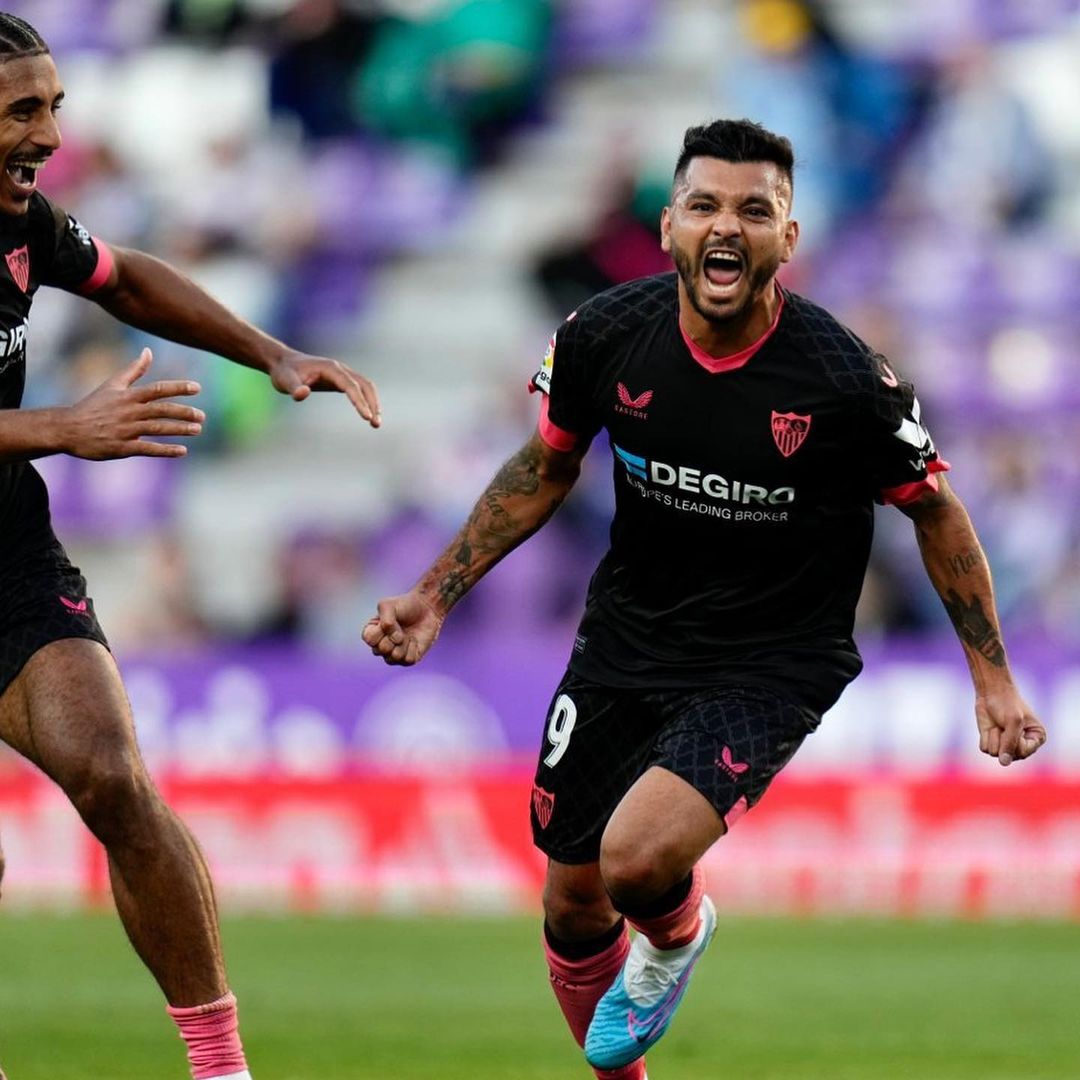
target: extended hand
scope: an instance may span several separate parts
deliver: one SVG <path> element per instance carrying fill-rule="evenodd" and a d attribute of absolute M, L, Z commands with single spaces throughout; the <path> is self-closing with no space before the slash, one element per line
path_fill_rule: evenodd
<path fill-rule="evenodd" d="M 166 399 L 197 394 L 201 388 L 197 382 L 180 380 L 163 381 L 136 386 L 132 385 L 147 372 L 152 362 L 151 350 L 144 349 L 137 360 L 102 384 L 83 399 L 63 412 L 62 450 L 74 456 L 94 460 L 103 460 L 139 456 L 179 457 L 188 453 L 185 445 L 148 441 L 145 436 L 193 436 L 201 433 L 205 415 L 201 410 Z"/>
<path fill-rule="evenodd" d="M 336 360 L 309 356 L 296 351 L 284 355 L 273 364 L 269 372 L 272 384 L 279 392 L 287 394 L 297 401 L 302 401 L 314 391 L 335 391 L 344 393 L 352 403 L 359 415 L 376 428 L 381 425 L 381 413 L 377 393 L 373 383 Z"/>
<path fill-rule="evenodd" d="M 1002 766 L 1008 766 L 1015 760 L 1020 760 L 1031 756 L 1046 742 L 1047 734 L 1042 724 L 1033 714 L 1030 708 L 1015 690 L 1011 688 L 977 697 L 975 709 L 980 736 L 980 751 L 997 758 Z"/>
<path fill-rule="evenodd" d="M 409 666 L 418 663 L 437 639 L 443 620 L 417 592 L 412 592 L 380 601 L 378 605 L 378 615 L 369 620 L 362 632 L 362 638 L 376 656 L 381 656 L 387 664 Z"/>

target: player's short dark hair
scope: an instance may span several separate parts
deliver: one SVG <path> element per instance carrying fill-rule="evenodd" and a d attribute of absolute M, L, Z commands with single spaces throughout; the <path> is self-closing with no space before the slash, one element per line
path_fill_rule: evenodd
<path fill-rule="evenodd" d="M 48 45 L 38 32 L 27 22 L 17 16 L 4 12 L 0 12 L 0 63 L 7 60 L 46 54 L 50 52 Z"/>
<path fill-rule="evenodd" d="M 720 119 L 707 124 L 687 129 L 674 173 L 676 184 L 683 175 L 692 159 L 698 157 L 712 157 L 732 163 L 755 162 L 770 162 L 777 165 L 793 187 L 794 155 L 792 145 L 786 137 L 775 134 L 757 123 L 746 119 L 736 120 Z"/>

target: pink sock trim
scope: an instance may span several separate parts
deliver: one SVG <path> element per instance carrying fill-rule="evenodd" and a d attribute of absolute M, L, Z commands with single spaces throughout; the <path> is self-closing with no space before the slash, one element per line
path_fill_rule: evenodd
<path fill-rule="evenodd" d="M 645 1058 L 642 1057 L 619 1069 L 611 1070 L 593 1069 L 598 1080 L 645 1080 L 646 1074 Z"/>
<path fill-rule="evenodd" d="M 625 929 L 622 935 L 603 952 L 583 960 L 568 960 L 554 951 L 545 936 L 544 946 L 552 987 L 559 1005 L 578 1045 L 583 1048 L 586 1034 L 597 1004 L 621 969 L 629 949 L 629 936 Z"/>
<path fill-rule="evenodd" d="M 690 893 L 676 909 L 666 915 L 648 919 L 636 920 L 628 917 L 627 921 L 640 933 L 644 934 L 655 947 L 662 949 L 675 949 L 687 944 L 694 939 L 700 927 L 699 911 L 705 888 L 704 874 L 696 865 L 693 871 Z"/>
<path fill-rule="evenodd" d="M 207 1004 L 191 1007 L 167 1006 L 167 1012 L 175 1022 L 186 1044 L 193 1080 L 209 1080 L 245 1071 L 247 1066 L 238 1031 L 236 998 L 230 991 L 220 998 Z"/>

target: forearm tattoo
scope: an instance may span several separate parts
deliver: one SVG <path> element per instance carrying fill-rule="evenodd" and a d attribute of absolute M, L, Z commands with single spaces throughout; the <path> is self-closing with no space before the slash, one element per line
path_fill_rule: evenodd
<path fill-rule="evenodd" d="M 462 570 L 451 570 L 443 575 L 440 579 L 438 585 L 439 598 L 445 610 L 449 610 L 453 605 L 465 595 L 471 584 Z"/>
<path fill-rule="evenodd" d="M 972 549 L 950 556 L 947 561 L 950 570 L 955 579 L 966 575 L 982 563 L 982 552 L 978 549 Z"/>
<path fill-rule="evenodd" d="M 944 605 L 959 638 L 996 667 L 1004 667 L 1006 663 L 1005 651 L 998 630 L 984 610 L 980 597 L 974 597 L 969 601 L 965 601 L 953 589 L 943 596 Z"/>
<path fill-rule="evenodd" d="M 477 503 L 462 529 L 446 553 L 435 566 L 429 579 L 445 609 L 449 610 L 471 587 L 486 570 L 544 524 L 561 504 L 566 492 L 561 492 L 541 510 L 529 499 L 540 491 L 541 449 L 531 441 L 503 464 Z"/>

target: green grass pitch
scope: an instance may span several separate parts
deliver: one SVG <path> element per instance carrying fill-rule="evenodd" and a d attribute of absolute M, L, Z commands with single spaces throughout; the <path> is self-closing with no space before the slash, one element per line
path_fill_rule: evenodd
<path fill-rule="evenodd" d="M 1076 1080 L 1080 1073 L 1080 925 L 753 921 L 723 921 L 669 1034 L 650 1056 L 650 1080 Z M 522 919 L 289 918 L 230 919 L 225 926 L 226 946 L 254 1080 L 588 1080 L 590 1075 L 563 1024 L 546 983 L 535 920 Z M 182 1049 L 154 988 L 110 916 L 38 916 L 7 914 L 0 918 L 0 1060 L 12 1080 L 185 1080 Z"/>

